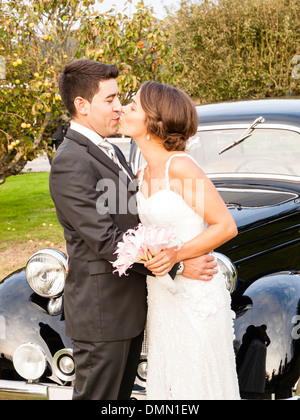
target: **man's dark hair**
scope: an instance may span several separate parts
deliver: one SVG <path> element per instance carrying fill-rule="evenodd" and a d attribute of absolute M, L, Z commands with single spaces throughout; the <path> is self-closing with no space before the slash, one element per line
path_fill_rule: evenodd
<path fill-rule="evenodd" d="M 110 65 L 87 59 L 81 59 L 71 63 L 65 67 L 59 77 L 59 89 L 62 100 L 65 106 L 72 117 L 76 115 L 76 109 L 74 103 L 75 97 L 81 97 L 91 102 L 93 97 L 99 90 L 99 82 L 104 80 L 115 79 L 119 76 L 118 68 L 114 65 Z"/>

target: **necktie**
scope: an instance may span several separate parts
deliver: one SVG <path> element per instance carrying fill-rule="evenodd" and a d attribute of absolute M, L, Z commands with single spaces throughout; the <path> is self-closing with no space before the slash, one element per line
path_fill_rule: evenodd
<path fill-rule="evenodd" d="M 99 145 L 99 146 L 108 156 L 114 163 L 118 165 L 118 166 L 130 179 L 129 174 L 125 169 L 119 160 L 118 156 L 117 156 L 114 148 L 105 138 Z"/>
<path fill-rule="evenodd" d="M 115 163 L 119 166 L 120 166 L 120 163 L 118 158 L 112 145 L 105 139 L 99 144 L 99 146 L 113 161 Z"/>

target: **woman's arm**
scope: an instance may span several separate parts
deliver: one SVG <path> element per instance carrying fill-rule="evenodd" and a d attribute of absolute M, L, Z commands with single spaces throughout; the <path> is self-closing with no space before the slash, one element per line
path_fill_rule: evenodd
<path fill-rule="evenodd" d="M 199 216 L 203 218 L 208 225 L 207 229 L 191 240 L 185 243 L 180 250 L 173 248 L 164 251 L 152 260 L 144 264 L 156 275 L 163 275 L 167 273 L 170 265 L 180 261 L 193 258 L 210 252 L 228 241 L 237 235 L 237 228 L 235 222 L 221 197 L 213 184 L 206 176 L 196 163 L 188 157 L 173 158 L 169 170 L 170 186 L 172 190 L 181 195 L 187 203 Z"/>

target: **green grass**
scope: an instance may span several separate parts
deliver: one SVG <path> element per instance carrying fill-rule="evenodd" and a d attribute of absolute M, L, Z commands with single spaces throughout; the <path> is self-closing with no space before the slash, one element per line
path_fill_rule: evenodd
<path fill-rule="evenodd" d="M 14 242 L 36 241 L 36 240 L 53 242 L 52 243 L 64 241 L 62 229 L 58 222 L 54 206 L 49 191 L 49 173 L 30 173 L 9 177 L 4 184 L 0 185 L 0 249 L 8 248 Z"/>

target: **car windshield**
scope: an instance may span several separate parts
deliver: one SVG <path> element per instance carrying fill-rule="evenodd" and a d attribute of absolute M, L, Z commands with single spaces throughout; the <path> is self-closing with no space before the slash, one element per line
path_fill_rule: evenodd
<path fill-rule="evenodd" d="M 272 174 L 288 176 L 300 176 L 300 135 L 298 132 L 285 129 L 271 128 L 257 128 L 245 141 L 220 155 L 219 152 L 238 139 L 244 133 L 245 128 L 241 129 L 220 129 L 199 131 L 190 141 L 188 152 L 197 160 L 203 171 L 207 174 L 228 174 L 235 173 L 258 174 Z"/>

